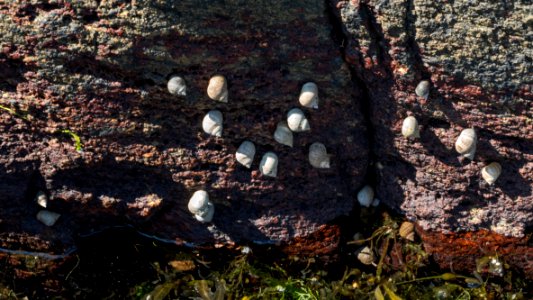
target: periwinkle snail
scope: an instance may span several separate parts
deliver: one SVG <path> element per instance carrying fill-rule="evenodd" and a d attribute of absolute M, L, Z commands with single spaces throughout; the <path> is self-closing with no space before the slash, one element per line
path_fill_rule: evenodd
<path fill-rule="evenodd" d="M 318 88 L 316 84 L 312 82 L 307 82 L 302 86 L 301 91 L 299 97 L 299 102 L 302 106 L 310 108 L 318 109 L 318 100 L 319 102 L 318 93 Z"/>
<path fill-rule="evenodd" d="M 362 248 L 357 252 L 357 257 L 360 262 L 366 265 L 372 265 L 374 262 L 374 255 L 371 249 L 367 246 L 366 246 Z"/>
<path fill-rule="evenodd" d="M 415 89 L 415 91 L 416 95 L 425 99 L 427 99 L 429 95 L 430 89 L 430 85 L 429 81 L 425 80 L 422 81 L 421 80 Z"/>
<path fill-rule="evenodd" d="M 274 133 L 274 138 L 278 143 L 289 146 L 289 147 L 293 147 L 293 136 L 292 132 L 285 121 L 283 121 L 278 123 L 276 129 Z"/>
<path fill-rule="evenodd" d="M 262 160 L 261 160 L 259 169 L 261 173 L 265 176 L 273 177 L 277 177 L 278 165 L 278 158 L 276 154 L 272 152 L 268 152 L 263 155 Z"/>
<path fill-rule="evenodd" d="M 222 136 L 223 122 L 223 117 L 221 112 L 217 110 L 210 110 L 204 117 L 202 123 L 202 127 L 204 131 L 205 132 L 209 134 L 217 137 L 221 137 Z"/>
<path fill-rule="evenodd" d="M 36 203 L 40 206 L 44 208 L 48 207 L 47 206 L 48 198 L 44 192 L 39 190 L 35 198 Z"/>
<path fill-rule="evenodd" d="M 324 169 L 330 168 L 330 158 L 328 154 L 327 155 L 327 150 L 324 144 L 316 142 L 312 144 L 311 144 L 309 148 L 309 152 L 308 157 L 310 164 L 315 168 L 326 168 Z"/>
<path fill-rule="evenodd" d="M 45 225 L 50 227 L 54 225 L 56 223 L 60 216 L 60 214 L 51 211 L 45 210 L 41 210 L 37 213 L 36 218 Z"/>
<path fill-rule="evenodd" d="M 287 115 L 287 123 L 289 128 L 294 132 L 300 132 L 309 131 L 310 127 L 309 123 L 302 110 L 298 109 L 299 108 L 294 108 L 289 111 Z"/>
<path fill-rule="evenodd" d="M 357 195 L 357 199 L 360 205 L 366 207 L 370 207 L 374 199 L 374 190 L 368 185 L 366 185 L 359 191 Z"/>
<path fill-rule="evenodd" d="M 456 141 L 455 146 L 456 151 L 465 157 L 472 160 L 474 157 L 477 145 L 477 136 L 475 131 L 473 128 L 463 129 Z"/>
<path fill-rule="evenodd" d="M 223 102 L 228 102 L 228 95 L 227 82 L 225 77 L 221 75 L 216 75 L 212 77 L 211 78 L 208 85 L 207 92 L 208 97 L 213 100 Z"/>
<path fill-rule="evenodd" d="M 410 241 L 414 241 L 415 237 L 414 228 L 414 224 L 410 222 L 403 222 L 400 227 L 399 230 L 399 234 L 401 237 L 406 239 Z"/>
<path fill-rule="evenodd" d="M 235 155 L 238 162 L 244 166 L 248 168 L 250 168 L 253 162 L 253 161 L 256 151 L 255 145 L 252 142 L 248 141 L 243 141 L 237 150 Z"/>
<path fill-rule="evenodd" d="M 167 88 L 169 92 L 173 95 L 182 96 L 186 96 L 187 92 L 186 84 L 184 79 L 178 76 L 174 76 L 170 78 L 170 79 L 167 83 Z"/>
<path fill-rule="evenodd" d="M 418 122 L 415 117 L 411 116 L 408 116 L 408 117 L 404 119 L 402 126 L 402 135 L 407 138 L 419 138 L 420 136 L 419 131 L 419 127 Z"/>
<path fill-rule="evenodd" d="M 497 180 L 500 175 L 502 170 L 502 165 L 497 162 L 493 162 L 487 165 L 488 166 L 483 167 L 481 171 L 482 177 L 489 185 L 492 185 Z"/>
<path fill-rule="evenodd" d="M 202 190 L 197 190 L 190 199 L 188 203 L 188 208 L 189 212 L 193 214 L 196 220 L 202 223 L 211 222 L 214 215 L 214 205 L 209 201 L 209 197 L 206 191 Z"/>

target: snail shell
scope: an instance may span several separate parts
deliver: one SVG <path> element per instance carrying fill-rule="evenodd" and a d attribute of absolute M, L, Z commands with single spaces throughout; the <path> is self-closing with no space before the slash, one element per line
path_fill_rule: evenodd
<path fill-rule="evenodd" d="M 402 127 L 402 135 L 407 138 L 418 138 L 420 137 L 419 132 L 419 128 L 418 123 L 415 117 L 411 116 L 408 116 L 408 117 L 404 119 Z"/>
<path fill-rule="evenodd" d="M 289 111 L 287 115 L 287 122 L 288 126 L 292 131 L 297 132 L 309 131 L 310 129 L 309 123 L 304 114 L 303 111 L 297 108 L 294 108 Z"/>
<path fill-rule="evenodd" d="M 221 75 L 216 75 L 210 78 L 207 90 L 207 94 L 209 98 L 216 101 L 227 102 L 228 102 L 228 95 L 227 82 L 225 77 Z"/>
<path fill-rule="evenodd" d="M 39 191 L 36 196 L 35 199 L 36 203 L 40 206 L 44 208 L 48 207 L 47 206 L 47 203 L 48 199 L 46 195 L 43 191 Z"/>
<path fill-rule="evenodd" d="M 373 264 L 374 260 L 374 255 L 371 249 L 367 246 L 365 246 L 358 251 L 357 255 L 357 259 L 362 263 L 366 265 L 370 265 Z"/>
<path fill-rule="evenodd" d="M 223 117 L 221 112 L 217 110 L 212 110 L 207 113 L 203 119 L 202 124 L 203 131 L 209 134 L 217 137 L 221 137 L 222 136 L 223 122 Z"/>
<path fill-rule="evenodd" d="M 173 76 L 168 82 L 167 85 L 168 91 L 173 95 L 182 96 L 186 96 L 186 85 L 185 80 L 181 77 L 177 76 Z"/>
<path fill-rule="evenodd" d="M 428 98 L 430 89 L 430 85 L 429 81 L 425 80 L 421 81 L 420 81 L 415 89 L 415 92 L 417 96 L 422 97 L 426 99 Z"/>
<path fill-rule="evenodd" d="M 197 190 L 190 199 L 188 203 L 188 210 L 193 214 L 196 219 L 202 223 L 211 222 L 214 214 L 214 205 L 209 201 L 209 197 L 206 191 L 202 190 Z"/>
<path fill-rule="evenodd" d="M 36 217 L 38 220 L 47 226 L 51 227 L 52 226 L 56 223 L 60 216 L 60 214 L 51 211 L 45 210 L 41 210 L 37 213 Z"/>
<path fill-rule="evenodd" d="M 293 136 L 292 132 L 285 121 L 277 123 L 276 131 L 274 133 L 274 138 L 278 143 L 289 146 L 289 147 L 293 147 Z"/>
<path fill-rule="evenodd" d="M 366 207 L 370 207 L 373 201 L 374 197 L 374 193 L 373 188 L 368 185 L 366 185 L 359 191 L 357 195 L 357 199 L 360 205 Z"/>
<path fill-rule="evenodd" d="M 456 141 L 455 146 L 456 151 L 462 155 L 470 159 L 473 159 L 476 150 L 477 140 L 477 136 L 473 128 L 469 128 L 463 130 Z"/>
<path fill-rule="evenodd" d="M 376 198 L 372 201 L 372 204 L 370 204 L 374 207 L 378 207 L 380 203 L 380 199 Z"/>
<path fill-rule="evenodd" d="M 482 168 L 481 174 L 482 174 L 483 179 L 490 185 L 491 185 L 497 180 L 500 175 L 502 170 L 502 165 L 497 162 L 493 162 L 488 165 Z"/>
<path fill-rule="evenodd" d="M 238 162 L 248 168 L 250 168 L 253 162 L 254 157 L 256 152 L 256 149 L 253 143 L 249 141 L 243 141 L 237 150 L 235 155 Z"/>
<path fill-rule="evenodd" d="M 308 158 L 311 165 L 315 168 L 330 168 L 330 159 L 325 146 L 324 144 L 316 142 L 310 145 L 309 150 Z"/>
<path fill-rule="evenodd" d="M 414 241 L 415 237 L 414 228 L 414 224 L 410 222 L 403 222 L 400 227 L 399 230 L 399 234 L 401 237 L 406 239 L 410 241 Z"/>
<path fill-rule="evenodd" d="M 272 152 L 268 152 L 264 154 L 260 163 L 260 168 L 259 166 L 260 171 L 264 176 L 275 177 L 277 176 L 278 156 L 274 153 Z"/>
<path fill-rule="evenodd" d="M 307 82 L 309 83 L 306 83 L 302 86 L 299 98 L 299 102 L 302 106 L 310 108 L 318 109 L 318 88 L 316 84 L 312 82 Z"/>

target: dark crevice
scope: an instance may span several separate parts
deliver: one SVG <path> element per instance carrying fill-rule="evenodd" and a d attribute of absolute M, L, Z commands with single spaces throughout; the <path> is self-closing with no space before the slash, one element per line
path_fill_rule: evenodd
<path fill-rule="evenodd" d="M 363 116 L 363 123 L 366 128 L 368 145 L 369 164 L 367 167 L 367 171 L 364 177 L 364 182 L 373 186 L 377 185 L 378 174 L 372 164 L 378 161 L 377 159 L 377 155 L 374 150 L 376 142 L 375 137 L 376 131 L 372 122 L 372 103 L 369 91 L 369 88 L 363 79 L 361 74 L 359 74 L 353 65 L 346 63 L 350 72 L 352 83 L 361 91 L 361 96 L 359 100 L 361 112 Z M 335 13 L 335 9 L 330 2 L 326 0 L 326 11 L 329 22 L 332 27 L 331 35 L 333 40 L 337 45 L 344 61 L 346 62 L 346 50 L 345 45 L 350 38 L 343 29 L 343 25 L 339 16 Z M 363 66 L 362 56 L 359 56 L 359 64 Z M 381 43 L 378 39 L 377 44 Z"/>
<path fill-rule="evenodd" d="M 412 54 L 414 62 L 413 63 L 415 69 L 417 73 L 421 75 L 421 79 L 430 80 L 430 73 L 424 66 L 422 58 L 420 54 L 421 52 L 419 47 L 415 39 L 416 35 L 416 28 L 415 24 L 416 20 L 416 17 L 413 13 L 414 7 L 414 0 L 406 0 L 406 13 L 404 22 L 405 28 L 407 34 L 406 45 L 406 52 Z"/>

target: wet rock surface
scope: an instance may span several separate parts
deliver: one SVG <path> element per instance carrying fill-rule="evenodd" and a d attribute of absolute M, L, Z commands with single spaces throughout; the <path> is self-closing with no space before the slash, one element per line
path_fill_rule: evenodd
<path fill-rule="evenodd" d="M 216 3 L 192 1 L 85 1 L 73 3 L 66 1 L 10 2 L 0 5 L 1 61 L 3 65 L 0 105 L 21 112 L 19 116 L 4 110 L 0 116 L 1 150 L 0 216 L 3 248 L 61 253 L 73 247 L 75 236 L 89 234 L 109 226 L 130 224 L 148 235 L 182 244 L 230 244 L 240 241 L 279 243 L 327 231 L 327 239 L 339 240 L 337 227 L 327 228 L 328 222 L 351 211 L 354 205 L 353 196 L 363 181 L 368 163 L 368 145 L 360 107 L 360 90 L 352 83 L 349 71 L 331 37 L 332 28 L 327 18 L 324 1 L 259 1 L 250 6 L 235 0 Z M 286 119 L 287 111 L 296 107 L 302 109 L 310 123 L 311 131 L 294 133 L 294 146 L 290 148 L 274 141 L 273 136 L 277 123 Z M 214 222 L 205 224 L 196 221 L 187 209 L 187 201 L 197 189 L 205 189 L 215 206 Z M 62 214 L 54 227 L 46 227 L 34 218 L 39 209 L 33 198 L 40 189 L 49 196 L 47 209 Z M 218 73 L 228 78 L 228 103 L 210 100 L 206 92 L 209 79 Z M 315 169 L 308 163 L 308 147 L 315 142 L 323 143 L 331 157 L 331 169 Z M 201 126 L 204 115 L 213 108 L 223 113 L 223 129 L 221 139 L 204 133 Z M 303 108 L 298 101 L 301 86 L 310 80 L 318 84 L 320 98 L 319 109 Z M 256 144 L 257 153 L 250 170 L 237 163 L 234 154 L 244 139 Z M 263 177 L 258 169 L 261 156 L 269 150 L 279 157 L 278 178 Z M 182 77 L 188 86 L 186 96 L 171 95 L 166 83 L 174 74 Z M 77 152 L 74 136 L 79 136 L 84 146 Z"/>

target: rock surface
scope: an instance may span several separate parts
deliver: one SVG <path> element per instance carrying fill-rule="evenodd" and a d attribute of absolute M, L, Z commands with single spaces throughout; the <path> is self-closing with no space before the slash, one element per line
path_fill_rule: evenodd
<path fill-rule="evenodd" d="M 508 236 L 523 237 L 533 224 L 533 147 L 532 42 L 530 33 L 533 26 L 526 1 L 515 1 L 511 4 L 462 1 L 440 4 L 429 1 L 392 1 L 333 1 L 334 11 L 342 22 L 340 25 L 345 35 L 345 57 L 368 90 L 368 111 L 373 139 L 371 151 L 374 155 L 377 179 L 377 196 L 386 204 L 416 221 L 425 229 L 445 232 L 486 229 Z M 454 144 L 461 131 L 466 128 L 474 128 L 478 136 L 477 150 L 473 161 L 462 157 L 455 151 Z M 401 135 L 402 120 L 409 115 L 415 115 L 421 127 L 421 138 L 408 140 Z M 501 163 L 504 171 L 492 187 L 481 179 L 482 167 L 493 161 Z M 415 96 L 415 89 L 420 80 L 429 80 L 431 84 L 428 100 Z"/>
<path fill-rule="evenodd" d="M 73 246 L 77 234 L 89 234 L 107 226 L 131 224 L 148 235 L 181 243 L 226 245 L 246 240 L 264 243 L 286 243 L 291 250 L 309 253 L 325 253 L 336 247 L 340 230 L 327 222 L 352 210 L 357 190 L 369 179 L 381 201 L 433 233 L 421 236 L 430 250 L 439 255 L 442 264 L 463 259 L 462 255 L 444 257 L 442 245 L 458 242 L 484 228 L 509 237 L 494 238 L 490 251 L 497 251 L 502 243 L 513 243 L 520 254 L 532 251 L 527 240 L 533 224 L 533 165 L 532 26 L 529 2 L 485 3 L 481 1 L 454 1 L 440 4 L 418 0 L 342 1 L 256 1 L 251 6 L 242 1 L 82 1 L 74 3 L 50 0 L 0 4 L 0 104 L 4 108 L 0 117 L 0 247 L 61 253 Z M 319 84 L 319 110 L 302 108 L 311 124 L 311 132 L 296 133 L 293 149 L 276 143 L 272 136 L 278 122 L 283 120 L 288 110 L 298 106 L 299 87 L 309 80 Z M 213 224 L 196 223 L 186 208 L 188 199 L 196 189 L 206 189 L 216 207 Z M 460 156 L 454 149 L 455 139 L 464 128 L 475 128 L 479 138 L 473 162 Z M 48 229 L 34 218 L 39 208 L 32 199 L 40 189 L 50 196 L 48 209 L 63 214 L 55 226 Z M 210 76 L 220 73 L 228 78 L 229 100 L 227 104 L 210 100 L 205 93 Z M 333 168 L 324 170 L 312 169 L 307 160 L 308 146 L 314 142 L 325 143 Z M 202 117 L 213 108 L 221 111 L 224 117 L 222 139 L 209 136 L 201 130 Z M 243 140 L 252 140 L 258 149 L 251 170 L 235 162 L 234 153 Z M 266 151 L 275 151 L 280 159 L 278 178 L 261 177 L 257 165 Z M 503 173 L 492 187 L 481 180 L 481 168 L 494 160 L 502 164 Z M 400 134 L 404 117 L 414 115 L 421 126 L 420 138 L 407 140 Z M 176 74 L 187 82 L 187 97 L 174 96 L 167 91 L 167 80 Z M 415 96 L 415 87 L 423 79 L 431 82 L 428 99 Z M 83 151 L 76 151 L 75 135 L 81 137 Z M 484 242 L 482 238 L 469 240 L 468 246 Z M 472 232 L 446 236 L 440 232 Z M 516 258 L 512 264 L 519 266 L 524 262 Z M 525 271 L 533 278 L 531 265 Z M 505 247 L 506 256 L 514 251 Z"/>
<path fill-rule="evenodd" d="M 382 1 L 331 1 L 331 7 L 338 23 L 345 59 L 351 66 L 368 100 L 363 107 L 370 123 L 371 149 L 377 188 L 377 197 L 387 205 L 418 223 L 426 249 L 443 268 L 472 272 L 477 258 L 489 255 L 500 255 L 512 266 L 523 270 L 527 277 L 533 278 L 531 231 L 533 224 L 533 76 L 531 31 L 533 20 L 528 12 L 531 8 L 529 1 L 519 1 L 486 3 L 482 1 L 455 1 L 443 3 L 417 0 L 388 0 Z M 477 150 L 473 161 L 461 157 L 454 149 L 455 140 L 464 128 L 474 128 L 478 136 Z M 402 121 L 409 115 L 415 116 L 421 126 L 420 138 L 407 140 L 401 134 Z M 495 161 L 503 166 L 502 174 L 492 187 L 482 180 L 481 167 Z M 429 80 L 431 84 L 428 99 L 416 96 L 415 89 L 421 80 Z"/>
<path fill-rule="evenodd" d="M 360 109 L 360 90 L 353 85 L 349 70 L 331 36 L 331 28 L 323 1 L 254 1 L 252 6 L 240 1 L 53 1 L 23 1 L 0 4 L 0 60 L 3 70 L 0 74 L 1 105 L 12 110 L 1 113 L 0 192 L 1 246 L 5 248 L 61 253 L 72 247 L 77 234 L 89 234 L 107 226 L 131 224 L 148 235 L 182 244 L 231 244 L 237 241 L 253 241 L 263 243 L 299 242 L 307 236 L 325 234 L 332 242 L 323 248 L 328 249 L 338 241 L 339 230 L 326 224 L 353 209 L 356 190 L 362 184 L 368 163 L 368 146 L 364 121 Z M 299 106 L 311 123 L 311 131 L 296 134 L 293 148 L 274 142 L 273 133 L 277 123 L 285 119 L 287 111 Z M 188 199 L 197 189 L 205 189 L 216 206 L 212 224 L 198 223 L 187 210 Z M 63 216 L 49 229 L 34 218 L 39 208 L 32 200 L 40 189 L 49 195 L 48 209 Z M 221 73 L 228 79 L 229 101 L 225 103 L 210 100 L 206 93 L 209 77 Z M 313 169 L 308 162 L 308 146 L 314 142 L 324 143 L 331 156 L 331 169 Z M 298 100 L 301 85 L 309 81 L 317 82 L 321 104 L 317 110 L 300 107 Z M 218 138 L 203 133 L 201 123 L 204 116 L 212 108 L 221 111 L 224 119 L 222 137 Z M 234 153 L 243 140 L 254 141 L 258 152 L 250 170 L 236 163 Z M 257 168 L 262 155 L 269 150 L 279 156 L 278 178 L 262 177 Z M 167 80 L 173 75 L 180 75 L 187 83 L 187 96 L 181 97 L 168 93 Z M 83 148 L 76 151 L 75 136 L 80 137 Z"/>

